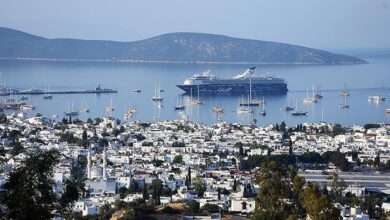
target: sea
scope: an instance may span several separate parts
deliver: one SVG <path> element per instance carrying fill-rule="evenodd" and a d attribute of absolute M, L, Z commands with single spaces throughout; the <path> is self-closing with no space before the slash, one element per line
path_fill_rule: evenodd
<path fill-rule="evenodd" d="M 93 89 L 99 85 L 103 88 L 114 88 L 119 93 L 107 94 L 69 94 L 53 95 L 52 99 L 43 99 L 43 95 L 28 95 L 25 102 L 34 105 L 36 109 L 26 113 L 31 116 L 39 113 L 60 121 L 64 116 L 64 112 L 71 110 L 78 111 L 82 106 L 90 108 L 90 113 L 80 113 L 77 117 L 83 120 L 90 118 L 109 116 L 117 117 L 121 120 L 136 120 L 148 122 L 163 120 L 186 119 L 206 124 L 212 124 L 218 121 L 225 121 L 231 123 L 251 123 L 255 121 L 259 125 L 275 124 L 284 121 L 291 126 L 305 122 L 318 122 L 322 121 L 337 123 L 347 126 L 358 124 L 362 125 L 368 123 L 390 123 L 390 115 L 386 114 L 386 109 L 390 107 L 390 57 L 373 57 L 366 58 L 367 64 L 335 65 L 257 65 L 256 73 L 266 73 L 284 78 L 287 82 L 289 91 L 284 95 L 273 95 L 253 94 L 254 98 L 265 100 L 264 108 L 267 114 L 263 117 L 259 113 L 263 107 L 252 107 L 254 111 L 250 114 L 237 114 L 237 109 L 242 98 L 241 96 L 199 96 L 204 103 L 200 105 L 188 105 L 189 96 L 184 94 L 176 85 L 181 83 L 195 73 L 199 73 L 210 69 L 213 74 L 221 78 L 229 78 L 241 73 L 251 66 L 247 65 L 195 64 L 165 64 L 90 62 L 0 60 L 0 67 L 1 77 L 7 87 L 15 88 L 20 90 L 33 88 L 46 89 L 54 91 Z M 302 100 L 307 96 L 308 90 L 311 97 L 313 87 L 321 89 L 322 98 L 317 103 L 309 104 L 303 104 Z M 306 116 L 294 116 L 284 110 L 287 105 L 291 105 L 299 110 L 308 112 Z M 157 103 L 150 100 L 155 93 L 156 84 L 160 85 L 163 102 Z M 379 95 L 386 97 L 386 101 L 374 102 L 369 101 L 368 96 Z M 133 107 L 137 108 L 137 113 L 129 118 L 124 118 L 124 112 Z M 177 103 L 186 105 L 186 111 L 175 111 L 174 107 Z M 345 87 L 351 95 L 345 100 L 339 94 Z M 212 113 L 212 109 L 217 106 L 223 108 L 225 113 L 221 114 Z M 350 108 L 339 109 L 338 105 L 346 101 Z M 106 107 L 112 105 L 114 112 L 107 112 Z M 6 113 L 19 112 L 15 110 L 5 110 Z M 133 90 L 142 90 L 134 94 Z M 194 90 L 194 99 L 197 95 Z M 10 97 L 0 97 L 5 99 Z"/>

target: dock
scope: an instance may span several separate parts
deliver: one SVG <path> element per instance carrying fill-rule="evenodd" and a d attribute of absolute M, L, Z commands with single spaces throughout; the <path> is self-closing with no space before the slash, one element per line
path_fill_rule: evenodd
<path fill-rule="evenodd" d="M 100 94 L 113 93 L 117 93 L 118 91 L 113 89 L 107 88 L 101 88 L 100 85 L 94 89 L 82 90 L 54 91 L 46 91 L 42 89 L 35 89 L 21 90 L 17 90 L 13 89 L 12 92 L 2 92 L 1 91 L 0 96 L 19 95 L 36 95 L 55 94 Z"/>

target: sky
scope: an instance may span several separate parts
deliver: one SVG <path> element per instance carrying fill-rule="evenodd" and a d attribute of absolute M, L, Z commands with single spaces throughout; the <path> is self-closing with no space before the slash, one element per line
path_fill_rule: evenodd
<path fill-rule="evenodd" d="M 198 32 L 220 34 L 236 37 L 290 43 L 305 46 L 326 49 L 347 48 L 390 48 L 390 0 L 0 0 L 0 26 L 12 28 L 48 38 L 69 38 L 126 41 L 139 40 L 170 32 Z"/>

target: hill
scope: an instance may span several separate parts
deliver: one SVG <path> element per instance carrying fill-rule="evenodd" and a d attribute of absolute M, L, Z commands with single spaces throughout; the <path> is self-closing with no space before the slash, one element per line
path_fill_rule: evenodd
<path fill-rule="evenodd" d="M 0 59 L 34 59 L 57 60 L 77 60 L 100 61 L 141 62 L 193 63 L 231 63 L 254 64 L 350 64 L 365 63 L 365 61 L 358 58 L 305 47 L 282 43 L 236 38 L 220 35 L 197 33 L 171 33 L 158 36 L 143 40 L 130 42 L 121 42 L 97 40 L 88 40 L 66 39 L 59 38 L 55 39 L 49 39 L 7 28 L 0 28 Z"/>

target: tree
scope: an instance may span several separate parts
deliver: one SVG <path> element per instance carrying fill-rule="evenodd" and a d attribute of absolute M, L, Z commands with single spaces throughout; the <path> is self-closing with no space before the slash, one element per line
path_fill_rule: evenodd
<path fill-rule="evenodd" d="M 195 185 L 195 190 L 197 193 L 198 197 L 201 197 L 199 198 L 203 197 L 205 189 L 204 185 L 203 184 L 200 179 L 195 179 L 194 183 Z"/>
<path fill-rule="evenodd" d="M 53 189 L 55 185 L 53 178 L 53 172 L 54 166 L 59 159 L 60 155 L 58 151 L 51 150 L 49 151 L 39 151 L 35 153 L 30 153 L 26 159 L 21 165 L 10 173 L 9 180 L 5 185 L 5 192 L 1 202 L 7 207 L 5 215 L 7 219 L 49 219 L 53 218 L 57 215 L 62 215 L 78 197 L 77 189 L 75 190 L 73 183 L 67 183 L 62 197 L 58 199 Z"/>
<path fill-rule="evenodd" d="M 384 217 L 384 211 L 382 207 L 382 203 L 383 203 L 381 196 L 378 194 L 374 193 L 364 199 L 361 205 L 362 209 L 369 215 L 370 219 L 380 219 L 383 215 Z"/>
<path fill-rule="evenodd" d="M 86 130 L 83 130 L 82 137 L 82 145 L 85 149 L 87 146 L 87 140 L 88 138 Z"/>
<path fill-rule="evenodd" d="M 317 191 L 314 186 L 309 186 L 301 193 L 301 197 L 303 206 L 310 217 L 310 219 L 317 220 L 330 220 L 334 219 L 335 220 L 339 219 L 340 215 L 340 213 L 338 209 L 334 207 L 333 206 L 330 199 L 325 195 L 320 195 Z"/>
<path fill-rule="evenodd" d="M 8 120 L 5 114 L 3 112 L 0 116 L 0 124 L 5 124 L 9 121 Z"/>
<path fill-rule="evenodd" d="M 187 188 L 188 189 L 189 189 L 191 185 L 191 168 L 189 165 L 188 170 L 188 175 L 187 173 L 188 178 L 188 180 L 187 183 L 188 181 Z"/>
<path fill-rule="evenodd" d="M 341 199 L 342 199 L 343 195 L 342 194 L 344 190 L 347 186 L 345 182 L 341 179 L 340 179 L 336 173 L 333 173 L 331 187 L 332 188 L 331 193 L 332 199 L 338 201 Z"/>
<path fill-rule="evenodd" d="M 173 163 L 183 163 L 183 156 L 181 155 L 176 155 L 173 160 Z"/>
<path fill-rule="evenodd" d="M 151 185 L 152 191 L 152 198 L 155 205 L 159 206 L 161 204 L 160 201 L 160 196 L 162 195 L 163 187 L 162 181 L 160 179 L 157 179 L 153 180 Z"/>
<path fill-rule="evenodd" d="M 143 200 L 148 200 L 149 198 L 149 194 L 147 188 L 147 184 L 145 184 L 142 189 Z"/>
<path fill-rule="evenodd" d="M 210 213 L 218 213 L 220 209 L 221 208 L 217 205 L 215 204 L 206 203 L 202 208 L 202 210 L 207 212 Z"/>
<path fill-rule="evenodd" d="M 195 201 L 196 200 L 191 200 L 192 201 L 188 201 L 186 204 L 187 211 L 191 212 L 190 213 L 194 215 L 198 213 L 200 209 L 200 206 L 199 202 Z"/>
<path fill-rule="evenodd" d="M 260 169 L 260 173 L 256 177 L 256 181 L 260 186 L 261 190 L 256 200 L 256 208 L 254 213 L 251 219 L 286 219 L 294 215 L 293 209 L 296 204 L 294 204 L 287 201 L 291 198 L 292 191 L 291 190 L 291 175 L 290 170 L 285 169 L 280 167 L 274 160 L 270 162 L 262 165 Z"/>

